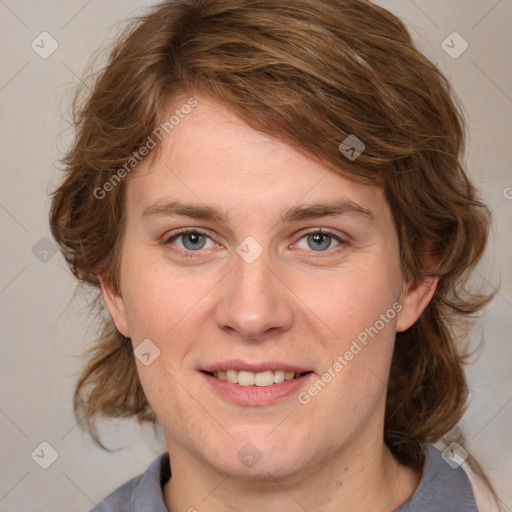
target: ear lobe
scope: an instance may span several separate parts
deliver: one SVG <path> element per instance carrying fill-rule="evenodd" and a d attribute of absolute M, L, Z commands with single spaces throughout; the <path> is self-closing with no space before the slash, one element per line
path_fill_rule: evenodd
<path fill-rule="evenodd" d="M 439 279 L 438 277 L 428 277 L 420 281 L 411 281 L 407 286 L 402 295 L 400 302 L 402 306 L 402 310 L 398 313 L 396 328 L 397 332 L 402 332 L 408 329 L 415 323 L 429 303 L 435 292 Z"/>
<path fill-rule="evenodd" d="M 103 297 L 106 305 L 117 329 L 124 337 L 129 338 L 131 337 L 127 327 L 125 306 L 123 298 L 120 294 L 113 289 L 111 283 L 108 282 L 104 274 L 99 275 L 99 276 Z"/>

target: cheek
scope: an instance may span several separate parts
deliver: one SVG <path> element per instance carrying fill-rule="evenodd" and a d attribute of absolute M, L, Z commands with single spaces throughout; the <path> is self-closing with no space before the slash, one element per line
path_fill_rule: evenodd
<path fill-rule="evenodd" d="M 193 397 L 198 395 L 196 391 L 189 392 L 186 380 L 179 373 L 179 368 L 174 368 L 161 356 L 147 367 L 137 362 L 137 370 L 144 393 L 151 407 L 167 432 L 172 432 L 174 436 L 183 440 L 191 436 L 201 437 L 204 423 L 198 420 L 204 412 L 197 403 Z"/>
<path fill-rule="evenodd" d="M 398 303 L 400 292 L 399 284 L 400 280 L 398 268 L 380 268 L 362 264 L 350 266 L 340 272 L 314 280 L 310 282 L 306 280 L 294 290 L 311 312 L 310 314 L 326 327 L 326 332 L 331 334 L 328 337 L 334 345 L 340 346 L 340 340 L 344 340 L 343 346 L 376 324 L 379 331 L 394 331 L 397 309 L 401 309 Z"/>
<path fill-rule="evenodd" d="M 385 266 L 381 264 L 353 266 L 346 272 L 337 276 L 336 280 L 326 280 L 321 293 L 317 292 L 311 299 L 319 308 L 314 311 L 335 334 L 330 336 L 328 344 L 324 346 L 324 373 L 319 379 L 327 383 L 321 397 L 313 408 L 320 408 L 321 403 L 330 410 L 335 421 L 342 421 L 354 424 L 370 416 L 379 403 L 383 404 L 395 337 L 397 316 L 402 307 L 398 301 L 400 294 L 400 268 L 397 264 Z M 303 399 L 317 400 L 313 396 L 319 392 L 312 388 Z M 351 411 L 351 415 L 346 416 L 346 410 Z M 391 258 L 383 261 L 396 261 Z M 323 384 L 316 386 L 321 390 Z M 326 297 L 322 302 L 321 296 Z"/>
<path fill-rule="evenodd" d="M 185 323 L 190 324 L 194 317 L 199 316 L 204 308 L 205 298 L 216 283 L 216 276 L 206 273 L 195 275 L 183 269 L 171 267 L 161 263 L 155 263 L 141 254 L 127 257 L 124 261 L 124 279 L 123 294 L 126 311 L 127 321 L 133 340 L 147 338 L 165 341 Z"/>

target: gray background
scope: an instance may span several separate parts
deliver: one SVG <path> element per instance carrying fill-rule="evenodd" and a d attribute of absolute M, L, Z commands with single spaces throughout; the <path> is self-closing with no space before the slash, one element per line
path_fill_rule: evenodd
<path fill-rule="evenodd" d="M 99 450 L 77 426 L 71 408 L 73 388 L 81 363 L 80 356 L 94 335 L 94 326 L 86 323 L 86 299 L 72 299 L 76 287 L 59 253 L 55 255 L 47 223 L 49 196 L 59 179 L 56 162 L 71 140 L 63 118 L 69 104 L 70 88 L 80 80 L 91 53 L 115 33 L 115 22 L 140 11 L 152 2 L 141 1 L 59 0 L 0 0 L 0 41 L 3 59 L 0 72 L 1 150 L 0 224 L 2 236 L 0 278 L 1 357 L 0 440 L 1 446 L 0 511 L 86 511 L 117 486 L 142 471 L 165 447 L 160 436 L 155 437 L 150 427 L 142 430 L 130 421 L 113 422 L 102 430 L 108 443 L 121 449 L 111 454 Z M 499 293 L 474 328 L 474 342 L 484 338 L 484 348 L 468 372 L 471 388 L 471 400 L 464 424 L 472 454 L 482 463 L 506 503 L 512 504 L 511 482 L 512 470 L 512 383 L 510 334 L 512 330 L 512 286 L 511 249 L 512 177 L 509 152 L 512 123 L 512 79 L 510 50 L 512 46 L 512 0 L 398 0 L 378 2 L 405 19 L 422 50 L 445 71 L 465 106 L 469 120 L 471 135 L 467 161 L 470 174 L 495 214 L 495 223 L 489 248 L 474 281 L 487 288 L 501 283 Z M 443 49 L 442 42 L 455 30 L 470 44 L 463 54 L 454 59 Z M 49 32 L 59 46 L 49 57 L 43 58 L 30 46 L 34 39 L 40 53 L 51 49 L 51 41 L 42 32 Z M 51 462 L 51 451 L 39 445 L 47 441 L 59 455 L 46 470 L 37 465 Z M 462 40 L 447 40 L 452 52 L 460 52 Z"/>

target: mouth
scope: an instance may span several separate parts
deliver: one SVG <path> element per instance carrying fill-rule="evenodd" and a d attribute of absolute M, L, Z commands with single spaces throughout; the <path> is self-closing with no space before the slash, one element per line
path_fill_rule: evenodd
<path fill-rule="evenodd" d="M 234 359 L 198 368 L 199 372 L 217 395 L 228 401 L 244 406 L 264 406 L 279 402 L 292 396 L 308 385 L 313 379 L 316 373 L 308 368 L 277 361 L 248 362 L 241 359 Z"/>
<path fill-rule="evenodd" d="M 308 371 L 302 372 L 296 372 L 283 369 L 271 370 L 266 370 L 257 372 L 234 369 L 221 370 L 213 372 L 205 371 L 202 372 L 221 381 L 225 381 L 232 384 L 237 384 L 244 387 L 256 386 L 257 387 L 266 387 L 292 380 L 300 378 L 312 372 Z"/>
<path fill-rule="evenodd" d="M 263 406 L 273 404 L 292 396 L 308 385 L 314 377 L 314 372 L 305 368 L 277 362 L 265 362 L 254 364 L 245 362 L 241 360 L 232 360 L 199 369 L 205 380 L 218 395 L 229 401 L 244 406 Z"/>

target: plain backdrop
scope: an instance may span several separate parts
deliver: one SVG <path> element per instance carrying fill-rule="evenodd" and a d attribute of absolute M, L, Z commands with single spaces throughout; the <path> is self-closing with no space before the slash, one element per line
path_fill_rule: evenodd
<path fill-rule="evenodd" d="M 72 299 L 76 286 L 48 231 L 49 192 L 54 191 L 60 176 L 57 163 L 71 140 L 65 121 L 72 87 L 80 81 L 91 54 L 114 35 L 119 20 L 144 11 L 151 2 L 140 0 L 0 0 L 0 37 L 2 64 L 0 72 L 1 148 L 0 224 L 1 232 L 0 298 L 1 367 L 0 424 L 1 461 L 0 478 L 0 511 L 32 512 L 69 511 L 85 512 L 121 483 L 144 471 L 152 460 L 166 449 L 160 434 L 129 421 L 113 422 L 103 428 L 105 442 L 120 449 L 113 453 L 102 452 L 80 429 L 72 414 L 72 394 L 81 362 L 80 357 L 94 336 L 94 327 L 87 323 L 86 299 Z M 510 150 L 512 127 L 512 0 L 396 0 L 379 2 L 405 20 L 419 46 L 448 75 L 468 114 L 470 137 L 466 168 L 494 213 L 493 232 L 487 253 L 475 276 L 476 284 L 489 288 L 499 285 L 499 293 L 475 326 L 472 339 L 485 341 L 481 353 L 467 372 L 471 389 L 469 408 L 463 422 L 472 454 L 482 463 L 505 502 L 512 505 L 512 371 L 512 265 L 512 179 Z M 40 466 L 53 462 L 46 470 Z"/>

